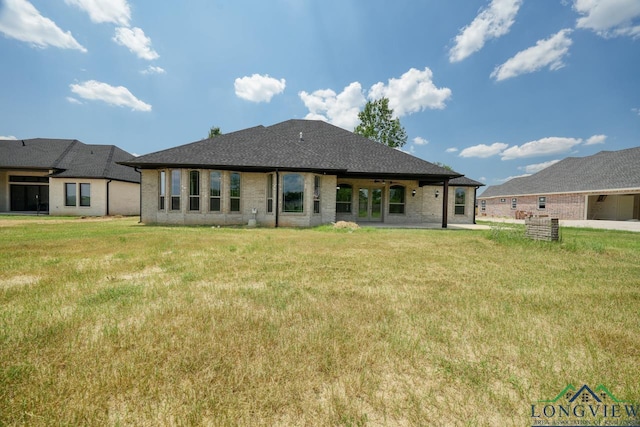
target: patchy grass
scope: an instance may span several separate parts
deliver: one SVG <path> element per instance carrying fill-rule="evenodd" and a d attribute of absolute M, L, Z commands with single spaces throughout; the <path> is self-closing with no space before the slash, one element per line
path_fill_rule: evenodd
<path fill-rule="evenodd" d="M 606 385 L 617 397 L 639 402 L 640 308 L 640 239 L 632 233 L 564 228 L 560 243 L 528 241 L 517 229 L 487 231 L 354 229 L 349 232 L 328 227 L 306 230 L 142 226 L 133 219 L 38 221 L 3 219 L 0 235 L 0 425 L 426 425 L 531 425 L 531 403 L 553 397 L 568 384 Z"/>

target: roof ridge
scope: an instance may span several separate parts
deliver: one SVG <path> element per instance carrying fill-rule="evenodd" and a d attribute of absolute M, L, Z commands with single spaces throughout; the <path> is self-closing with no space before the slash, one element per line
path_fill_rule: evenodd
<path fill-rule="evenodd" d="M 115 145 L 110 145 L 110 150 L 109 155 L 107 158 L 105 166 L 103 173 L 104 178 L 108 177 L 108 172 L 110 169 L 110 165 L 111 165 L 115 149 Z"/>
<path fill-rule="evenodd" d="M 59 169 L 58 166 L 76 144 L 76 143 L 80 143 L 83 144 L 81 142 L 75 139 L 73 139 L 67 147 L 61 154 L 53 163 L 52 168 Z"/>

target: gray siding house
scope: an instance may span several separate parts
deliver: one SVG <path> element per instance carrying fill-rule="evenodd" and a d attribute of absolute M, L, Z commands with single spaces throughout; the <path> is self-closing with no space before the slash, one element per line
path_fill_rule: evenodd
<path fill-rule="evenodd" d="M 546 215 L 565 220 L 640 220 L 640 147 L 617 151 L 603 151 L 591 156 L 583 157 L 569 157 L 530 176 L 515 178 L 501 185 L 488 187 L 478 198 L 480 217 L 508 217 L 521 219 L 531 215 Z"/>
<path fill-rule="evenodd" d="M 120 165 L 118 161 L 130 159 L 132 155 L 113 145 L 88 145 L 77 140 L 63 139 L 46 139 L 39 138 L 20 140 L 0 140 L 0 213 L 47 213 L 52 215 L 89 216 L 118 215 L 138 215 L 140 211 L 140 174 L 131 167 Z"/>
<path fill-rule="evenodd" d="M 459 174 L 321 121 L 291 120 L 267 127 L 258 126 L 130 159 L 120 164 L 136 167 L 141 171 L 141 222 L 151 224 L 187 224 L 238 225 L 252 223 L 263 226 L 309 227 L 343 220 L 361 223 L 377 222 L 391 224 L 441 223 L 444 228 L 449 223 L 472 223 L 476 220 L 474 206 L 476 189 L 483 184 L 466 178 Z"/>

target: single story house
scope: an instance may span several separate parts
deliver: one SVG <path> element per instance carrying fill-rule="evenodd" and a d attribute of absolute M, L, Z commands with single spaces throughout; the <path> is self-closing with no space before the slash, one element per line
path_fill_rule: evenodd
<path fill-rule="evenodd" d="M 478 198 L 480 216 L 522 218 L 532 215 L 546 215 L 565 220 L 640 220 L 640 147 L 615 151 L 603 151 L 591 156 L 578 158 L 570 157 L 556 163 L 530 176 L 515 178 L 497 186 L 489 186 Z"/>
<path fill-rule="evenodd" d="M 130 159 L 132 155 L 113 145 L 88 145 L 77 140 L 36 138 L 21 140 L 0 140 L 0 213 L 47 213 L 52 215 L 89 216 L 118 215 L 140 215 L 140 174 L 133 168 L 121 165 L 116 162 Z"/>
<path fill-rule="evenodd" d="M 443 228 L 449 223 L 475 223 L 475 190 L 483 184 L 469 179 L 458 173 L 417 158 L 322 121 L 302 120 L 289 120 L 269 127 L 258 126 L 133 158 L 120 164 L 136 167 L 141 171 L 141 222 L 149 224 L 187 224 L 238 225 L 252 223 L 263 226 L 309 227 L 338 221 L 377 222 L 392 224 L 442 223 Z"/>

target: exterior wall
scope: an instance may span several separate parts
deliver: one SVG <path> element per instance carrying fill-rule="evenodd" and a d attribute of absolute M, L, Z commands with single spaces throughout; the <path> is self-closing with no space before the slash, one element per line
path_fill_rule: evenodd
<path fill-rule="evenodd" d="M 112 181 L 109 185 L 109 204 L 108 215 L 114 215 L 133 216 L 140 215 L 140 185 L 136 183 L 117 181 Z"/>
<path fill-rule="evenodd" d="M 488 198 L 479 197 L 479 218 L 486 217 L 493 217 L 522 218 L 527 215 L 546 215 L 565 220 L 617 220 L 640 219 L 640 212 L 637 207 L 640 203 L 640 194 L 628 194 L 628 191 L 608 191 L 603 193 L 575 193 L 561 194 L 494 197 Z M 541 196 L 546 197 L 546 206 L 543 210 L 539 208 L 538 203 Z M 597 202 L 601 194 L 608 195 L 603 201 Z M 512 208 L 512 198 L 516 198 L 516 209 Z M 486 203 L 483 211 L 483 201 Z"/>
<path fill-rule="evenodd" d="M 335 176 L 301 173 L 304 178 L 304 205 L 302 213 L 283 213 L 282 191 L 284 175 L 293 172 L 281 171 L 278 174 L 280 181 L 276 186 L 276 173 L 240 172 L 240 212 L 232 212 L 229 194 L 231 175 L 232 171 L 219 171 L 221 175 L 221 210 L 217 212 L 209 211 L 209 173 L 214 170 L 198 169 L 200 173 L 200 209 L 196 211 L 189 210 L 189 169 L 181 169 L 180 210 L 170 210 L 171 169 L 163 169 L 166 173 L 166 182 L 165 209 L 159 209 L 159 180 L 160 170 L 144 169 L 141 174 L 142 207 L 141 222 L 149 224 L 157 223 L 166 224 L 236 225 L 247 225 L 251 219 L 255 219 L 257 225 L 271 227 L 276 225 L 276 206 L 278 210 L 278 226 L 289 227 L 307 227 L 335 221 L 335 194 L 336 180 Z M 314 201 L 314 179 L 317 175 L 320 179 L 320 214 L 313 213 Z M 273 212 L 267 212 L 268 175 L 273 175 Z M 276 201 L 276 189 L 280 194 L 280 200 Z"/>

